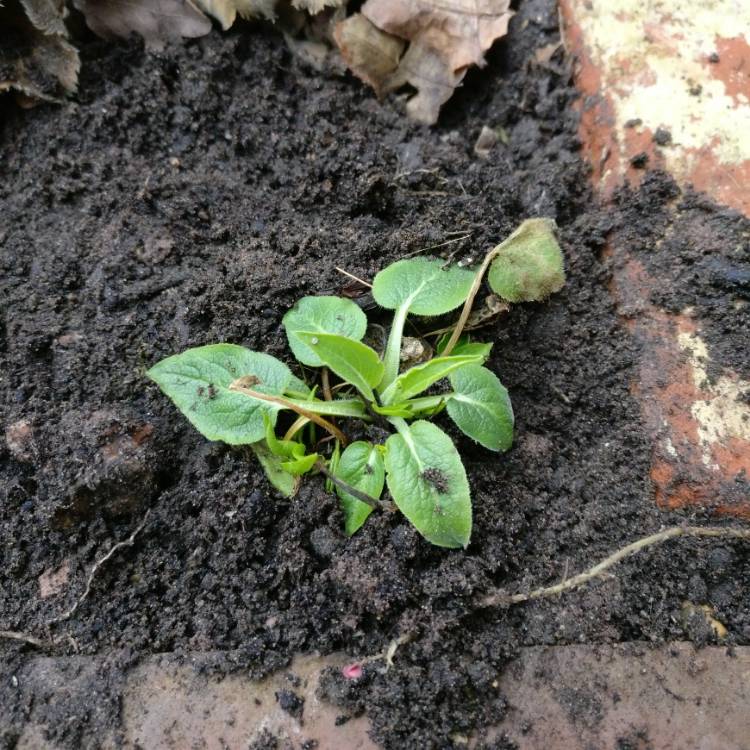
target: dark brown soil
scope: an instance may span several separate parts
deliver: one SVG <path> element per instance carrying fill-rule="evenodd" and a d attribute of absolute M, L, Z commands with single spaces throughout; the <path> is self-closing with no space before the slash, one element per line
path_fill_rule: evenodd
<path fill-rule="evenodd" d="M 399 635 L 414 633 L 387 674 L 369 668 L 357 684 L 330 677 L 324 691 L 349 709 L 367 706 L 377 741 L 387 748 L 451 747 L 448 737 L 501 720 L 506 704 L 490 683 L 521 645 L 711 637 L 706 627 L 682 627 L 682 600 L 711 603 L 735 642 L 750 642 L 750 604 L 746 595 L 750 558 L 741 543 L 683 541 L 636 556 L 617 569 L 616 579 L 551 600 L 500 611 L 472 611 L 472 598 L 498 586 L 513 590 L 557 581 L 660 526 L 685 518 L 656 510 L 648 477 L 650 447 L 629 389 L 637 353 L 616 315 L 608 289 L 610 262 L 600 253 L 610 229 L 653 225 L 663 199 L 651 192 L 606 211 L 593 202 L 578 148 L 569 69 L 559 53 L 543 68 L 530 62 L 534 50 L 558 38 L 554 2 L 528 0 L 484 70 L 472 72 L 434 130 L 411 125 L 401 115 L 402 100 L 380 103 L 354 79 L 322 76 L 300 65 L 268 29 L 244 27 L 148 55 L 137 42 L 114 45 L 91 40 L 83 47 L 83 75 L 77 102 L 19 112 L 7 102 L 0 144 L 2 420 L 12 439 L 0 444 L 0 627 L 45 636 L 45 623 L 76 602 L 93 561 L 150 515 L 138 539 L 101 570 L 86 602 L 51 634 L 66 634 L 56 653 L 113 653 L 121 671 L 145 653 L 232 650 L 233 658 L 216 665 L 264 674 L 305 650 L 377 654 Z M 338 503 L 312 478 L 292 502 L 275 496 L 257 465 L 239 451 L 205 441 L 144 376 L 144 369 L 166 355 L 208 342 L 232 341 L 291 360 L 279 321 L 288 307 L 305 293 L 338 293 L 346 283 L 336 266 L 368 279 L 390 261 L 471 231 L 470 239 L 441 248 L 477 258 L 525 218 L 542 215 L 557 219 L 567 259 L 569 284 L 547 304 L 519 306 L 483 332 L 495 344 L 490 365 L 510 389 L 517 417 L 516 445 L 499 457 L 452 433 L 465 460 L 474 499 L 474 534 L 467 553 L 429 547 L 397 514 L 377 513 L 351 541 L 344 539 Z M 0 747 L 12 747 L 26 715 L 8 677 L 31 649 L 1 640 Z M 705 256 L 700 261 L 724 295 L 747 292 L 747 265 L 726 255 Z M 67 747 L 96 747 L 95 722 L 81 718 L 49 728 L 53 738 Z M 481 161 L 472 145 L 484 124 L 503 127 L 510 140 Z M 38 578 L 63 564 L 70 572 L 61 593 L 41 599 Z M 117 679 L 103 684 L 105 721 L 118 724 Z M 689 199 L 691 217 L 715 216 L 715 231 L 739 220 Z M 668 296 L 680 305 L 699 293 L 686 270 Z M 735 332 L 719 359 L 747 367 Z M 701 297 L 722 329 L 721 297 L 718 293 Z"/>

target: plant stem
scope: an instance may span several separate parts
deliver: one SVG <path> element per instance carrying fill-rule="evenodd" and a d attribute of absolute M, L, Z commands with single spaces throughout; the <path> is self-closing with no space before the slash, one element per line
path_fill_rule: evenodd
<path fill-rule="evenodd" d="M 321 378 L 324 397 L 325 401 L 332 401 L 332 395 L 330 386 L 329 371 L 328 367 L 324 366 L 321 371 Z"/>
<path fill-rule="evenodd" d="M 676 526 L 640 539 L 624 547 L 606 558 L 588 570 L 553 586 L 538 588 L 527 593 L 508 595 L 501 591 L 483 597 L 477 604 L 480 608 L 510 605 L 556 595 L 580 586 L 602 576 L 605 571 L 632 554 L 647 548 L 682 536 L 697 537 L 729 537 L 750 540 L 750 529 L 717 527 Z"/>
<path fill-rule="evenodd" d="M 474 300 L 478 292 L 487 269 L 494 258 L 513 240 L 519 235 L 524 227 L 524 222 L 502 242 L 487 253 L 476 275 L 468 296 L 463 306 L 462 311 L 451 336 L 447 344 L 442 353 L 442 356 L 448 356 L 455 346 L 467 322 L 470 315 Z"/>
<path fill-rule="evenodd" d="M 468 296 L 465 302 L 458 320 L 451 336 L 441 355 L 442 356 L 448 356 L 456 345 L 465 326 L 470 316 L 474 300 L 479 290 L 485 273 L 491 262 L 501 250 L 505 243 L 501 243 L 487 254 L 480 268 L 477 272 Z"/>
<path fill-rule="evenodd" d="M 337 486 L 345 492 L 351 495 L 357 499 L 373 508 L 377 508 L 384 507 L 385 503 L 369 495 L 358 490 L 337 477 L 328 469 L 323 461 L 320 460 L 316 462 L 315 467 L 329 479 L 333 484 Z"/>
<path fill-rule="evenodd" d="M 330 422 L 318 414 L 313 412 L 294 401 L 281 397 L 259 392 L 245 386 L 239 385 L 236 382 L 231 384 L 228 389 L 239 392 L 256 399 L 276 404 L 291 410 L 317 424 L 328 432 L 345 446 L 347 443 L 347 438 L 341 430 Z"/>
<path fill-rule="evenodd" d="M 410 298 L 395 311 L 391 329 L 389 335 L 383 360 L 385 369 L 383 378 L 377 390 L 381 393 L 397 378 L 399 370 L 402 337 L 409 306 L 412 300 Z"/>
<path fill-rule="evenodd" d="M 309 421 L 308 418 L 303 416 L 299 416 L 286 432 L 283 437 L 283 440 L 291 440 L 297 432 L 310 422 Z"/>

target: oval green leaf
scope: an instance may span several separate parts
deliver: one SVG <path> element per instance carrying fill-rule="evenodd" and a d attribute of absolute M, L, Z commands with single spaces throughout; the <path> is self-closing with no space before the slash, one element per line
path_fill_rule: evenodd
<path fill-rule="evenodd" d="M 451 356 L 465 355 L 480 356 L 482 359 L 482 363 L 488 359 L 493 345 L 492 343 L 470 342 L 468 336 L 464 335 L 459 338 L 458 342 L 452 349 Z M 435 349 L 436 355 L 441 355 L 450 339 L 452 332 L 449 332 L 440 337 L 436 344 Z"/>
<path fill-rule="evenodd" d="M 373 388 L 379 383 L 383 375 L 383 365 L 377 353 L 367 345 L 340 335 L 310 332 L 298 332 L 299 338 L 316 353 L 320 360 L 342 379 L 356 387 L 370 402 L 374 400 Z"/>
<path fill-rule="evenodd" d="M 319 367 L 324 364 L 319 357 L 297 334 L 301 331 L 320 333 L 338 334 L 357 341 L 361 340 L 366 332 L 367 319 L 365 314 L 353 300 L 332 296 L 309 296 L 301 299 L 283 316 L 282 323 L 285 329 L 290 347 L 297 360 L 308 366 Z"/>
<path fill-rule="evenodd" d="M 397 506 L 425 539 L 438 546 L 453 548 L 466 547 L 470 539 L 472 520 L 470 491 L 465 471 L 458 453 L 450 438 L 436 426 L 426 421 L 416 421 L 386 441 L 385 467 L 388 488 Z"/>
<path fill-rule="evenodd" d="M 523 222 L 515 232 L 501 244 L 498 254 L 491 263 L 488 278 L 489 285 L 494 292 L 509 302 L 540 301 L 547 299 L 551 294 L 560 290 L 565 283 L 564 262 L 562 252 L 554 234 L 555 222 L 550 219 L 531 219 Z"/>
<path fill-rule="evenodd" d="M 468 356 L 459 356 L 437 357 L 423 364 L 411 368 L 397 377 L 395 381 L 382 393 L 382 400 L 384 405 L 399 404 L 419 394 L 441 379 L 446 377 L 455 370 L 470 364 L 476 364 L 484 360 L 481 355 L 470 355 Z"/>
<path fill-rule="evenodd" d="M 511 403 L 507 390 L 493 372 L 479 365 L 469 365 L 451 374 L 450 379 L 454 392 L 448 399 L 447 410 L 450 416 L 462 432 L 486 448 L 496 451 L 505 451 L 511 447 L 513 438 L 514 417 Z"/>
<path fill-rule="evenodd" d="M 264 415 L 268 415 L 273 425 L 281 407 L 228 389 L 234 381 L 242 377 L 252 377 L 254 390 L 274 395 L 281 395 L 293 376 L 284 363 L 269 355 L 252 351 L 240 346 L 231 344 L 215 344 L 191 349 L 160 361 L 146 373 L 174 403 L 200 433 L 210 440 L 218 440 L 234 445 L 253 443 L 265 437 Z"/>
<path fill-rule="evenodd" d="M 281 466 L 283 459 L 270 452 L 266 444 L 262 441 L 251 444 L 250 446 L 261 464 L 270 483 L 284 496 L 290 498 L 295 495 L 300 483 L 299 479 L 283 469 Z"/>
<path fill-rule="evenodd" d="M 319 458 L 318 453 L 314 453 L 306 455 L 302 455 L 291 460 L 280 462 L 281 469 L 287 472 L 291 475 L 298 476 L 304 475 L 314 467 Z"/>
<path fill-rule="evenodd" d="M 342 481 L 360 491 L 376 499 L 380 497 L 384 486 L 385 474 L 383 459 L 379 447 L 363 441 L 356 441 L 348 446 L 343 452 L 336 467 L 335 476 Z M 345 533 L 349 536 L 353 535 L 365 522 L 373 510 L 371 506 L 357 499 L 349 493 L 337 486 L 336 491 L 340 499 L 345 517 Z"/>
<path fill-rule="evenodd" d="M 430 316 L 444 314 L 460 306 L 468 296 L 475 276 L 474 272 L 454 266 L 446 268 L 444 260 L 428 258 L 418 258 L 398 261 L 390 265 L 378 273 L 374 279 L 372 293 L 377 303 L 387 309 L 396 309 L 405 305 L 410 313 Z"/>

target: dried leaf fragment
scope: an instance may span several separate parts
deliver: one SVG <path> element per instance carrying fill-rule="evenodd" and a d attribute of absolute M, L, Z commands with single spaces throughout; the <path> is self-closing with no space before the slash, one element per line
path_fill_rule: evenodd
<path fill-rule="evenodd" d="M 485 53 L 495 40 L 505 35 L 513 13 L 510 9 L 510 0 L 453 0 L 448 4 L 435 0 L 367 0 L 360 12 L 382 35 L 375 35 L 360 20 L 345 33 L 341 30 L 336 38 L 343 55 L 354 72 L 379 92 L 393 91 L 408 83 L 419 92 L 407 103 L 407 112 L 412 119 L 428 124 L 436 122 L 441 106 L 449 99 L 471 65 L 483 66 Z M 393 47 L 391 42 L 393 38 L 409 41 L 409 47 L 400 59 L 396 68 L 384 77 L 380 72 L 392 65 Z M 375 62 L 378 55 L 385 59 L 380 63 Z"/>
<path fill-rule="evenodd" d="M 14 89 L 24 97 L 23 104 L 45 101 L 56 102 L 75 89 L 80 65 L 77 50 L 65 40 L 64 8 L 52 0 L 12 0 L 4 5 L 0 5 L 0 93 Z"/>
<path fill-rule="evenodd" d="M 292 6 L 298 10 L 305 11 L 312 15 L 315 15 L 327 9 L 333 9 L 342 7 L 346 4 L 347 0 L 291 0 Z"/>
<path fill-rule="evenodd" d="M 64 21 L 66 10 L 64 0 L 21 0 L 21 3 L 27 16 L 36 29 L 47 35 L 55 34 L 62 36 L 67 36 L 67 31 Z"/>
<path fill-rule="evenodd" d="M 404 41 L 379 29 L 361 13 L 356 13 L 335 26 L 334 38 L 347 64 L 354 74 L 373 88 L 377 96 L 381 97 L 388 82 L 397 69 L 405 46 Z"/>
<path fill-rule="evenodd" d="M 156 50 L 163 48 L 165 41 L 179 39 L 185 37 L 191 38 L 203 36 L 211 30 L 211 22 L 190 0 L 74 0 L 74 6 L 84 14 L 88 26 L 98 35 L 104 38 L 118 37 L 127 37 L 135 31 L 143 37 L 148 47 Z"/>
<path fill-rule="evenodd" d="M 239 14 L 244 19 L 261 18 L 272 21 L 276 20 L 276 12 L 277 0 L 194 0 L 195 4 L 202 10 L 215 18 L 221 25 L 224 30 L 230 29 Z"/>

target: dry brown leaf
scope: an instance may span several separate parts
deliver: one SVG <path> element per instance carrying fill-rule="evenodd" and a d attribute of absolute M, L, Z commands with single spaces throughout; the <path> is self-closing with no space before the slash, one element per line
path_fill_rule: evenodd
<path fill-rule="evenodd" d="M 17 91 L 21 104 L 30 105 L 38 101 L 57 102 L 68 93 L 75 90 L 80 65 L 77 50 L 64 39 L 63 7 L 56 3 L 43 0 L 11 0 L 0 7 L 0 92 Z M 56 33 L 59 28 L 63 33 Z"/>
<path fill-rule="evenodd" d="M 405 45 L 404 41 L 380 30 L 360 13 L 356 13 L 335 26 L 334 38 L 345 61 L 354 74 L 374 89 L 378 97 L 381 97 L 390 78 L 398 67 Z"/>
<path fill-rule="evenodd" d="M 347 1 L 348 0 L 291 0 L 292 6 L 298 10 L 305 11 L 311 15 L 315 15 L 327 9 L 333 9 L 345 6 Z"/>
<path fill-rule="evenodd" d="M 57 34 L 63 37 L 67 35 L 67 30 L 65 26 L 64 19 L 66 15 L 65 0 L 20 0 L 26 14 L 29 19 L 36 29 L 47 35 Z"/>
<path fill-rule="evenodd" d="M 238 14 L 244 18 L 262 18 L 273 21 L 276 17 L 276 10 L 277 0 L 193 0 L 199 8 L 218 20 L 224 30 L 229 29 L 233 24 Z"/>
<path fill-rule="evenodd" d="M 203 36 L 211 30 L 211 22 L 190 0 L 74 0 L 74 6 L 84 14 L 88 25 L 94 33 L 107 39 L 114 36 L 127 37 L 134 32 L 140 34 L 151 49 L 161 49 L 166 41 L 186 37 L 190 38 Z"/>
<path fill-rule="evenodd" d="M 392 91 L 407 83 L 415 87 L 418 93 L 407 103 L 407 113 L 415 120 L 429 124 L 436 122 L 440 108 L 450 97 L 463 78 L 469 65 L 484 65 L 484 54 L 497 39 L 505 35 L 512 13 L 509 0 L 449 0 L 449 4 L 436 0 L 367 0 L 360 11 L 380 32 L 411 42 L 396 69 L 381 81 L 372 73 L 381 69 L 374 60 L 377 53 L 369 47 L 380 38 L 383 57 L 391 61 L 392 47 L 387 37 L 377 37 L 360 24 L 352 28 L 363 33 L 345 38 L 342 53 L 356 74 L 370 83 L 378 91 Z M 385 60 L 381 67 L 387 67 Z"/>

